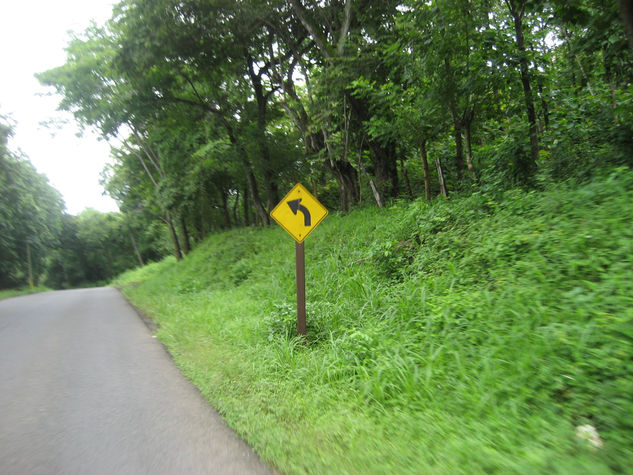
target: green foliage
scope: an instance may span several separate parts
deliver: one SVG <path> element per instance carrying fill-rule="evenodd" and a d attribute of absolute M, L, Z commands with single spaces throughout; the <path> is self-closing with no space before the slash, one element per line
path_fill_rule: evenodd
<path fill-rule="evenodd" d="M 34 286 L 33 288 L 27 287 L 20 288 L 7 290 L 0 290 L 0 300 L 14 297 L 24 295 L 49 291 L 51 289 L 41 286 Z"/>
<path fill-rule="evenodd" d="M 86 210 L 78 216 L 71 216 L 64 213 L 64 206 L 60 194 L 48 184 L 46 177 L 37 173 L 29 161 L 10 151 L 6 145 L 12 129 L 8 124 L 0 124 L 0 220 L 0 289 L 21 287 L 29 283 L 28 256 L 30 252 L 34 283 L 41 283 L 52 288 L 66 288 L 106 283 L 112 277 L 139 263 L 131 241 L 137 242 L 138 252 L 145 261 L 162 258 L 166 253 L 161 243 L 160 231 L 156 232 L 155 225 L 143 230 L 131 219 L 118 213 L 101 213 L 94 210 Z"/>
<path fill-rule="evenodd" d="M 167 224 L 176 256 L 214 231 L 253 223 L 269 224 L 268 213 L 286 190 L 298 181 L 309 182 L 331 206 L 346 211 L 364 201 L 376 201 L 380 206 L 391 199 L 438 194 L 442 175 L 449 190 L 458 192 L 540 186 L 546 180 L 587 179 L 614 165 L 630 165 L 633 153 L 631 84 L 633 61 L 615 4 L 596 0 L 578 2 L 477 0 L 316 2 L 298 1 L 191 2 L 132 0 L 117 5 L 113 18 L 102 27 L 92 26 L 69 43 L 66 64 L 39 74 L 40 82 L 53 87 L 63 96 L 60 107 L 73 112 L 81 125 L 96 127 L 106 139 L 116 138 L 115 163 L 104 176 L 106 187 L 135 226 L 148 229 L 151 223 Z"/>
<path fill-rule="evenodd" d="M 633 101 L 633 87 L 618 93 L 616 102 L 612 103 L 608 91 L 601 91 L 600 97 L 586 96 L 573 96 L 562 99 L 554 112 L 555 116 L 551 128 L 551 132 L 547 137 L 548 150 L 542 161 L 542 172 L 550 178 L 559 180 L 572 176 L 587 179 L 604 167 L 633 164 L 633 131 L 630 105 Z"/>
<path fill-rule="evenodd" d="M 133 237 L 144 261 L 163 257 L 167 252 L 161 250 L 156 238 L 150 230 L 142 232 L 132 227 L 120 213 L 102 213 L 88 208 L 77 216 L 63 215 L 62 228 L 57 246 L 49 251 L 47 256 L 46 269 L 43 279 L 51 288 L 69 288 L 105 284 L 115 276 L 139 264 L 132 242 Z"/>
<path fill-rule="evenodd" d="M 305 345 L 295 335 L 294 253 L 291 239 L 281 229 L 237 230 L 211 236 L 179 264 L 172 259 L 126 275 L 120 282 L 143 282 L 125 289 L 135 304 L 147 310 L 159 325 L 158 333 L 185 374 L 194 381 L 234 428 L 267 460 L 283 473 L 359 472 L 368 473 L 472 472 L 603 473 L 627 471 L 631 453 L 633 404 L 629 396 L 633 385 L 632 228 L 633 171 L 619 167 L 604 177 L 576 187 L 572 182 L 547 186 L 546 190 L 495 189 L 433 202 L 401 202 L 385 210 L 366 208 L 343 217 L 332 214 L 306 242 L 308 337 Z M 576 426 L 594 425 L 605 445 L 596 450 L 575 435 Z"/>
<path fill-rule="evenodd" d="M 27 245 L 30 249 L 34 281 L 44 271 L 46 252 L 57 243 L 57 237 L 60 229 L 64 205 L 59 192 L 50 186 L 46 177 L 38 173 L 29 161 L 8 149 L 8 138 L 12 132 L 11 126 L 0 122 L 0 288 L 15 287 L 29 284 Z"/>

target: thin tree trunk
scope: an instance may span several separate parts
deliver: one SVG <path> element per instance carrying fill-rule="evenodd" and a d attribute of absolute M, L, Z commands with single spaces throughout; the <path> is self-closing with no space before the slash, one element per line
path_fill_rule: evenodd
<path fill-rule="evenodd" d="M 183 242 L 183 250 L 185 255 L 188 255 L 191 249 L 190 244 L 190 238 L 189 234 L 184 217 L 180 213 L 179 221 Z"/>
<path fill-rule="evenodd" d="M 633 0 L 618 0 L 618 5 L 619 3 L 621 17 L 624 24 L 625 30 L 632 51 L 633 53 Z"/>
<path fill-rule="evenodd" d="M 595 96 L 594 92 L 592 87 L 588 76 L 580 59 L 578 55 L 575 55 L 575 58 L 580 70 L 582 76 L 586 84 L 591 96 Z"/>
<path fill-rule="evenodd" d="M 384 203 L 382 197 L 371 176 L 367 172 L 365 167 L 359 156 L 359 166 L 363 174 L 367 177 L 375 200 L 379 208 L 384 208 Z M 359 155 L 363 154 L 361 152 Z"/>
<path fill-rule="evenodd" d="M 430 172 L 429 174 L 428 156 L 426 146 L 426 140 L 420 140 L 419 144 L 419 148 L 422 161 L 424 176 L 425 193 L 425 197 L 427 201 L 431 199 Z"/>
<path fill-rule="evenodd" d="M 454 135 L 456 150 L 455 163 L 458 182 L 461 182 L 463 176 L 464 162 L 462 132 L 462 123 L 457 111 L 457 107 L 455 95 L 455 86 L 454 84 L 452 67 L 449 58 L 445 57 L 446 80 L 450 83 L 449 107 L 453 123 Z"/>
<path fill-rule="evenodd" d="M 31 249 L 30 244 L 27 240 L 26 245 L 27 260 L 28 274 L 29 286 L 31 289 L 34 287 L 33 274 L 32 264 Z"/>
<path fill-rule="evenodd" d="M 144 265 L 145 265 L 133 234 L 130 229 L 129 233 L 132 245 L 136 256 L 139 262 L 140 267 L 144 267 Z"/>
<path fill-rule="evenodd" d="M 328 139 L 326 130 L 322 129 L 324 146 L 327 153 L 327 157 L 325 164 L 329 171 L 331 171 L 338 183 L 341 202 L 341 210 L 348 211 L 352 205 L 358 202 L 360 198 L 360 189 L 358 183 L 358 174 L 356 170 L 346 158 L 342 159 L 334 159 L 334 152 L 331 147 L 330 143 Z"/>
<path fill-rule="evenodd" d="M 521 82 L 523 87 L 526 112 L 528 118 L 531 154 L 529 168 L 535 168 L 538 160 L 539 152 L 539 143 L 536 114 L 531 88 L 529 73 L 529 68 L 522 21 L 524 16 L 525 8 L 524 0 L 505 0 L 508 6 L 512 17 L 513 17 L 519 55 L 520 70 Z"/>
<path fill-rule="evenodd" d="M 367 172 L 365 167 L 362 161 L 362 151 L 363 149 L 362 144 L 362 140 L 359 148 L 358 157 L 358 161 L 359 167 L 362 173 L 367 177 L 375 200 L 379 208 L 384 208 L 384 202 L 382 197 L 371 176 Z"/>
<path fill-rule="evenodd" d="M 257 120 L 256 139 L 261 157 L 265 184 L 265 188 L 267 199 L 268 211 L 271 211 L 274 207 L 279 202 L 278 189 L 274 173 L 271 169 L 271 160 L 270 151 L 265 134 L 267 123 L 267 110 L 268 94 L 264 94 L 261 72 L 255 74 L 253 58 L 246 51 L 246 57 L 249 73 L 257 104 Z"/>
<path fill-rule="evenodd" d="M 454 118 L 454 136 L 456 148 L 456 166 L 457 180 L 461 181 L 463 177 L 464 161 L 463 143 L 462 134 L 462 125 L 460 121 L 456 118 Z"/>
<path fill-rule="evenodd" d="M 249 168 L 247 175 L 248 182 L 249 186 L 249 190 L 255 207 L 256 213 L 258 217 L 260 222 L 264 225 L 270 225 L 270 220 L 268 214 L 265 207 L 264 207 L 259 195 L 257 183 L 253 171 Z"/>
<path fill-rule="evenodd" d="M 227 193 L 225 190 L 221 190 L 222 206 L 223 215 L 225 220 L 225 226 L 228 230 L 232 227 L 228 205 Z"/>
<path fill-rule="evenodd" d="M 241 156 L 243 166 L 247 171 L 247 177 L 248 188 L 256 210 L 257 215 L 262 223 L 266 225 L 270 225 L 270 219 L 260 197 L 256 179 L 249 161 L 246 149 L 242 142 L 238 140 L 230 123 L 224 116 L 220 116 L 221 119 L 227 131 L 231 143 L 236 146 Z"/>
<path fill-rule="evenodd" d="M 235 201 L 233 205 L 233 211 L 232 209 L 233 216 L 233 220 L 236 226 L 238 225 L 238 218 L 237 211 L 239 203 L 240 193 L 239 194 L 239 189 L 236 189 L 236 192 Z"/>
<path fill-rule="evenodd" d="M 548 103 L 545 98 L 543 83 L 543 79 L 540 75 L 537 83 L 538 85 L 538 91 L 541 103 L 542 112 L 543 116 L 543 127 L 546 131 L 549 127 L 549 110 Z"/>
<path fill-rule="evenodd" d="M 611 97 L 611 107 L 614 112 L 614 118 L 616 122 L 619 120 L 619 115 L 615 112 L 617 109 L 617 100 L 616 89 L 614 84 L 610 66 L 606 61 L 606 57 L 603 50 L 602 54 L 604 67 L 605 71 L 605 75 L 608 83 Z"/>
<path fill-rule="evenodd" d="M 176 257 L 178 261 L 182 260 L 182 254 L 180 245 L 173 223 L 170 213 L 166 211 L 164 220 L 168 227 L 174 248 L 174 252 Z"/>
<path fill-rule="evenodd" d="M 472 157 L 471 127 L 472 121 L 472 116 L 464 122 L 464 128 L 465 150 L 465 155 L 468 169 L 471 176 L 473 180 L 478 181 L 478 176 L 475 169 Z"/>
<path fill-rule="evenodd" d="M 408 172 L 407 170 L 403 159 L 401 159 L 400 162 L 403 179 L 404 180 L 407 192 L 410 199 L 413 199 L 413 193 L 409 179 Z"/>
<path fill-rule="evenodd" d="M 444 177 L 443 170 L 439 156 L 438 155 L 435 159 L 440 187 L 440 191 L 443 196 L 447 198 L 448 196 L 448 191 L 445 182 Z"/>
<path fill-rule="evenodd" d="M 246 189 L 243 194 L 243 208 L 244 222 L 244 226 L 250 226 L 250 213 L 248 200 L 247 191 Z"/>
<path fill-rule="evenodd" d="M 106 260 L 106 271 L 105 269 L 107 279 L 109 280 L 113 278 L 114 277 L 112 269 L 112 266 L 113 260 L 110 247 L 107 245 L 105 246 Z"/>

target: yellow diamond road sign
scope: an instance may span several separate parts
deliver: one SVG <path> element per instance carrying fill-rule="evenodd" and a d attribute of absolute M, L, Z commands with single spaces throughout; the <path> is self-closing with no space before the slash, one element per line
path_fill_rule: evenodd
<path fill-rule="evenodd" d="M 302 184 L 297 184 L 292 189 L 277 205 L 272 211 L 271 215 L 275 221 L 289 233 L 300 244 L 327 215 L 328 211 Z"/>

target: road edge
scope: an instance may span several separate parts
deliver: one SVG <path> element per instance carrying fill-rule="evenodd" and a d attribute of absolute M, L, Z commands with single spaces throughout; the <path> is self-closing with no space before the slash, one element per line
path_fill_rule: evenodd
<path fill-rule="evenodd" d="M 159 343 L 181 375 L 196 391 L 201 399 L 219 416 L 225 426 L 231 430 L 239 440 L 248 446 L 259 460 L 263 464 L 275 475 L 282 474 L 269 462 L 264 460 L 255 448 L 249 443 L 229 425 L 225 418 L 205 396 L 197 385 L 183 373 L 179 366 L 175 362 L 173 356 L 165 345 L 156 335 L 158 328 L 158 324 L 140 308 L 133 304 L 127 296 L 123 292 L 124 286 L 109 286 L 116 290 L 123 298 L 131 309 L 136 313 L 146 326 L 156 341 Z"/>
<path fill-rule="evenodd" d="M 153 336 L 155 336 L 158 330 L 158 324 L 141 309 L 132 303 L 128 297 L 123 293 L 124 286 L 110 286 L 118 291 L 120 295 L 124 298 L 127 303 L 135 312 L 144 323 L 150 331 Z"/>

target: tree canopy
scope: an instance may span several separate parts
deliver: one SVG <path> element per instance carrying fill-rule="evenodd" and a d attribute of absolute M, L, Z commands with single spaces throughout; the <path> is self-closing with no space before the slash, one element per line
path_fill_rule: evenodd
<path fill-rule="evenodd" d="M 164 233 L 160 226 L 139 222 L 136 211 L 132 210 L 124 215 L 119 213 L 103 213 L 89 209 L 76 216 L 67 215 L 61 194 L 48 183 L 48 179 L 37 171 L 26 157 L 9 149 L 7 140 L 13 132 L 13 125 L 3 116 L 0 125 L 0 289 L 24 286 L 30 284 L 41 284 L 56 288 L 67 288 L 106 282 L 125 270 L 163 257 L 166 253 Z"/>
<path fill-rule="evenodd" d="M 39 274 L 44 270 L 46 250 L 55 245 L 62 224 L 61 219 L 64 206 L 60 193 L 50 186 L 46 177 L 38 173 L 28 160 L 8 149 L 8 139 L 14 129 L 3 116 L 0 126 L 0 288 L 28 283 L 29 268 L 28 261 L 31 260 L 32 273 Z"/>
<path fill-rule="evenodd" d="M 302 180 L 331 208 L 346 210 L 364 201 L 383 206 L 391 199 L 475 191 L 481 187 L 533 186 L 541 179 L 582 178 L 612 165 L 630 164 L 633 156 L 633 49 L 630 44 L 630 9 L 627 1 L 584 0 L 577 2 L 530 0 L 410 0 L 404 1 L 332 0 L 326 1 L 124 0 L 115 7 L 112 18 L 103 26 L 93 25 L 69 44 L 66 64 L 39 74 L 39 80 L 62 93 L 61 109 L 72 111 L 81 125 L 94 127 L 111 143 L 116 162 L 105 174 L 106 188 L 119 203 L 128 222 L 165 224 L 178 258 L 214 229 L 269 222 L 269 212 L 292 183 Z"/>

